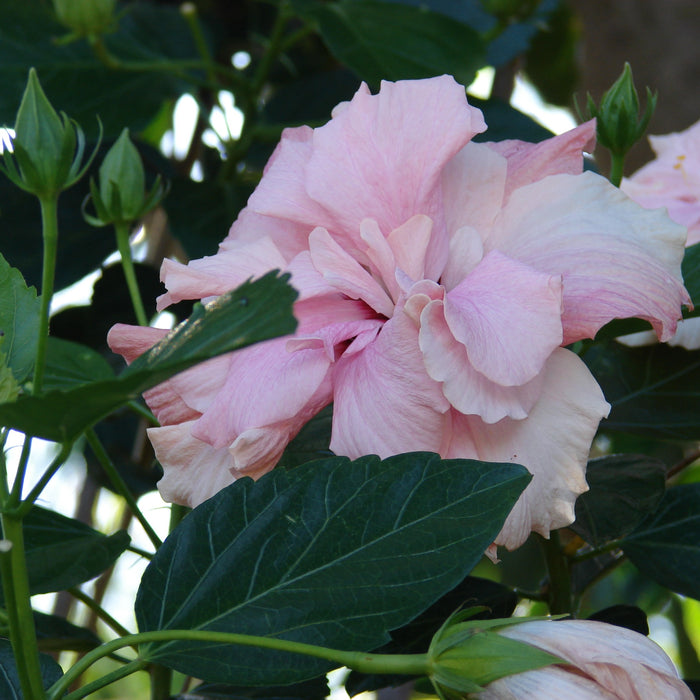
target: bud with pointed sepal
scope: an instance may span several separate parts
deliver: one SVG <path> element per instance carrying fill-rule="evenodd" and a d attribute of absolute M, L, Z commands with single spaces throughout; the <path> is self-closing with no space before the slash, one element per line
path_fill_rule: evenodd
<path fill-rule="evenodd" d="M 99 35 L 108 30 L 114 19 L 114 12 L 117 0 L 53 0 L 54 7 L 57 17 L 62 24 L 70 29 L 74 36 L 78 37 Z"/>

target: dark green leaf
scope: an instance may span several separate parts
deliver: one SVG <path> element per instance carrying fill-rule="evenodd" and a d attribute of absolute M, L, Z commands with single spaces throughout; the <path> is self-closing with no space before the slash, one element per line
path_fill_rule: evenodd
<path fill-rule="evenodd" d="M 478 142 L 489 141 L 499 141 L 509 139 L 517 139 L 530 142 L 539 142 L 555 135 L 530 117 L 517 110 L 507 103 L 496 98 L 485 100 L 468 95 L 468 100 L 471 105 L 482 110 L 488 128 L 486 132 L 476 135 L 473 140 Z"/>
<path fill-rule="evenodd" d="M 620 604 L 608 607 L 589 616 L 587 619 L 597 621 L 603 622 L 635 631 L 646 636 L 650 633 L 646 614 L 640 607 L 628 605 Z"/>
<path fill-rule="evenodd" d="M 175 700 L 325 700 L 329 694 L 329 690 L 325 675 L 312 680 L 288 686 L 281 686 L 270 688 L 237 687 L 215 684 L 203 684 L 184 694 L 176 696 Z"/>
<path fill-rule="evenodd" d="M 310 461 L 334 455 L 329 448 L 332 425 L 332 406 L 328 406 L 309 420 L 297 435 L 288 445 L 281 457 L 278 464 L 285 467 L 295 467 Z"/>
<path fill-rule="evenodd" d="M 595 548 L 629 534 L 645 516 L 654 511 L 664 495 L 666 470 L 665 465 L 658 460 L 641 455 L 621 454 L 594 459 L 588 463 L 586 476 L 590 489 L 576 500 L 576 521 L 569 527 Z"/>
<path fill-rule="evenodd" d="M 96 381 L 114 379 L 114 374 L 109 364 L 104 357 L 89 347 L 58 338 L 49 337 L 44 384 L 45 390 L 66 389 Z"/>
<path fill-rule="evenodd" d="M 140 630 L 171 629 L 215 630 L 276 637 L 342 649 L 373 649 L 389 640 L 388 631 L 407 623 L 466 576 L 499 531 L 506 516 L 530 477 L 520 465 L 490 464 L 467 460 L 443 460 L 431 453 L 412 453 L 381 460 L 373 455 L 353 461 L 337 456 L 288 470 L 276 469 L 255 482 L 242 478 L 195 509 L 168 538 L 144 573 L 135 606 Z M 318 676 L 333 666 L 329 662 L 298 655 L 238 646 L 174 641 L 144 645 L 139 652 L 144 658 L 214 682 L 262 684 L 290 683 Z"/>
<path fill-rule="evenodd" d="M 10 641 L 5 639 L 0 639 L 0 696 L 5 700 L 23 700 L 21 686 L 14 656 Z M 43 688 L 47 689 L 62 677 L 63 671 L 53 658 L 45 654 L 40 654 L 39 658 Z"/>
<path fill-rule="evenodd" d="M 98 532 L 81 522 L 61 515 L 55 512 L 34 506 L 24 520 L 23 527 L 30 591 L 32 595 L 63 590 L 94 578 L 112 565 L 130 543 L 130 538 L 124 530 L 108 536 Z"/>
<path fill-rule="evenodd" d="M 127 124 L 135 131 L 144 127 L 158 111 L 164 99 L 178 97 L 188 84 L 177 80 L 167 72 L 109 70 L 97 59 L 86 41 L 78 41 L 65 45 L 56 44 L 55 39 L 65 33 L 65 29 L 56 22 L 50 10 L 50 5 L 39 0 L 27 0 L 23 2 L 3 2 L 0 29 L 0 124 L 13 124 L 29 67 L 34 66 L 52 104 L 78 122 L 88 134 L 97 134 L 96 116 L 100 115 L 107 138 L 116 137 Z M 197 54 L 186 21 L 176 9 L 156 6 L 149 3 L 136 3 L 120 18 L 118 30 L 105 38 L 109 47 L 120 58 L 130 61 L 160 61 L 170 58 L 196 58 Z"/>
<path fill-rule="evenodd" d="M 417 7 L 426 7 L 434 12 L 445 15 L 470 26 L 479 32 L 486 32 L 495 28 L 497 21 L 495 17 L 487 12 L 484 8 L 483 0 L 461 0 L 457 3 L 452 0 L 384 0 L 399 4 Z"/>
<path fill-rule="evenodd" d="M 16 380 L 21 383 L 27 378 L 33 369 L 38 333 L 40 310 L 40 301 L 33 286 L 27 287 L 19 270 L 12 268 L 1 254 L 0 257 L 0 330 L 3 334 L 0 350 L 6 357 L 7 364 L 12 370 Z"/>
<path fill-rule="evenodd" d="M 86 652 L 100 645 L 102 641 L 91 630 L 74 625 L 63 618 L 34 611 L 37 638 L 40 649 L 47 652 L 68 651 Z"/>
<path fill-rule="evenodd" d="M 641 434 L 648 438 L 685 439 L 691 440 L 700 438 L 700 393 L 696 390 L 700 383 L 700 353 L 658 344 L 636 348 L 629 348 L 616 343 L 593 345 L 582 357 L 590 370 L 602 388 L 606 398 L 612 405 L 609 417 L 601 422 L 601 429 L 605 431 L 620 431 Z"/>
<path fill-rule="evenodd" d="M 682 273 L 685 286 L 688 291 L 695 306 L 700 306 L 700 242 L 686 248 L 682 264 Z"/>
<path fill-rule="evenodd" d="M 424 7 L 415 7 L 376 0 L 343 0 L 333 3 L 317 3 L 308 9 L 307 14 L 318 22 L 322 37 L 333 54 L 372 86 L 378 86 L 382 79 L 391 80 L 425 78 L 447 73 L 466 86 L 471 83 L 477 70 L 485 64 L 485 46 L 478 33 L 468 26 L 445 15 L 433 12 Z"/>
<path fill-rule="evenodd" d="M 391 632 L 391 641 L 374 651 L 378 653 L 397 654 L 426 653 L 433 637 L 448 617 L 461 608 L 483 606 L 488 609 L 475 615 L 471 619 L 507 618 L 511 616 L 518 602 L 518 596 L 509 588 L 499 583 L 478 577 L 468 576 L 458 585 L 408 624 Z M 366 674 L 352 671 L 346 681 L 345 686 L 348 693 L 353 696 L 362 692 L 406 683 L 406 676 Z"/>
<path fill-rule="evenodd" d="M 668 490 L 658 509 L 641 523 L 621 544 L 623 551 L 640 571 L 651 579 L 677 593 L 700 599 L 700 495 L 700 483 L 679 485 Z"/>
<path fill-rule="evenodd" d="M 38 437 L 63 443 L 77 438 L 81 432 L 123 404 L 138 397 L 142 392 L 175 374 L 209 358 L 244 347 L 252 343 L 293 332 L 296 323 L 290 311 L 296 292 L 286 283 L 287 277 L 274 271 L 254 282 L 248 282 L 206 306 L 198 305 L 188 321 L 180 325 L 165 339 L 138 358 L 118 377 L 63 391 L 50 391 L 41 397 L 20 397 L 16 402 L 0 406 L 0 423 Z"/>

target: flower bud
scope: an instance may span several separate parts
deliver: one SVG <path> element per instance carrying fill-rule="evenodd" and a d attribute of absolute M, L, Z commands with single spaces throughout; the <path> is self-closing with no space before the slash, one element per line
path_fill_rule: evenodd
<path fill-rule="evenodd" d="M 59 21 L 73 32 L 77 36 L 99 35 L 106 31 L 113 20 L 116 0 L 54 0 L 54 8 Z"/>
<path fill-rule="evenodd" d="M 439 697 L 444 700 L 448 698 L 463 698 L 468 693 L 479 693 L 487 685 L 500 678 L 564 662 L 560 658 L 526 643 L 500 635 L 499 630 L 522 622 L 522 620 L 507 619 L 462 621 L 479 610 L 471 609 L 450 617 L 433 638 L 428 654 L 431 671 L 430 677 Z"/>
<path fill-rule="evenodd" d="M 639 118 L 639 104 L 638 95 L 633 80 L 632 72 L 629 64 L 626 62 L 622 74 L 602 97 L 600 105 L 596 106 L 590 93 L 587 98 L 588 116 L 597 118 L 597 136 L 599 143 L 616 155 L 624 155 L 644 135 L 656 105 L 657 95 L 651 93 L 650 88 L 646 88 L 646 105 L 643 115 Z"/>
<path fill-rule="evenodd" d="M 3 154 L 4 166 L 2 170 L 17 186 L 42 198 L 53 197 L 73 184 L 83 175 L 94 155 L 90 156 L 86 164 L 81 168 L 84 148 L 84 135 L 79 126 L 64 114 L 58 115 L 47 98 L 39 82 L 36 72 L 33 67 L 29 73 L 28 80 L 17 115 L 14 128 L 15 134 L 11 139 L 12 150 L 5 150 Z"/>
<path fill-rule="evenodd" d="M 144 170 L 140 155 L 129 137 L 129 131 L 125 127 L 120 136 L 107 153 L 99 169 L 99 187 L 91 180 L 91 196 L 97 216 L 92 216 L 83 211 L 84 216 L 92 225 L 103 226 L 111 223 L 118 224 L 130 223 L 137 220 L 156 205 L 166 192 L 159 177 L 150 193 L 146 193 Z"/>

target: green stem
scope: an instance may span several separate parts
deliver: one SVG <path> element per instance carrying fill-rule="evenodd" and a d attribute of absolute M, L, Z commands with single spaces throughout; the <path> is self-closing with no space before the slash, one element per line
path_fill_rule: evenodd
<path fill-rule="evenodd" d="M 148 321 L 135 274 L 129 239 L 130 233 L 128 224 L 122 223 L 115 223 L 115 228 L 118 250 L 120 254 L 122 266 L 134 311 L 136 316 L 137 322 L 142 326 L 148 326 Z"/>
<path fill-rule="evenodd" d="M 576 555 L 571 558 L 571 563 L 575 564 L 598 557 L 599 556 L 620 548 L 621 541 L 623 540 L 620 539 L 614 540 L 598 548 L 595 548 Z"/>
<path fill-rule="evenodd" d="M 623 154 L 619 154 L 611 153 L 611 167 L 609 177 L 610 182 L 615 186 L 619 188 L 623 176 L 625 155 Z"/>
<path fill-rule="evenodd" d="M 148 663 L 141 660 L 134 660 L 120 667 L 105 675 L 75 691 L 63 696 L 62 700 L 79 700 L 112 683 L 145 668 Z"/>
<path fill-rule="evenodd" d="M 344 651 L 271 637 L 262 637 L 242 634 L 197 630 L 160 630 L 132 635 L 110 641 L 89 652 L 61 677 L 48 691 L 48 700 L 58 700 L 70 685 L 96 661 L 124 647 L 155 642 L 165 642 L 183 640 L 249 646 L 301 654 L 323 659 L 365 673 L 385 673 L 420 676 L 430 674 L 430 663 L 426 654 L 394 655 L 369 654 L 364 652 Z"/>
<path fill-rule="evenodd" d="M 42 677 L 33 614 L 31 606 L 21 518 L 3 512 L 1 516 L 4 541 L 0 553 L 0 573 L 8 618 L 11 642 L 17 671 L 24 700 L 44 700 L 45 696 L 42 683 Z"/>
<path fill-rule="evenodd" d="M 49 482 L 59 469 L 66 461 L 70 455 L 73 447 L 73 442 L 62 444 L 60 451 L 24 500 L 15 507 L 13 513 L 17 516 L 22 518 L 26 516 Z"/>
<path fill-rule="evenodd" d="M 122 496 L 132 512 L 134 516 L 142 526 L 153 545 L 157 549 L 162 545 L 162 541 L 143 514 L 138 506 L 136 500 L 122 477 L 119 473 L 95 432 L 93 428 L 88 428 L 85 433 L 87 441 L 100 464 L 117 492 Z"/>
<path fill-rule="evenodd" d="M 564 614 L 571 614 L 573 610 L 573 597 L 572 592 L 569 559 L 563 552 L 558 531 L 551 531 L 549 540 L 541 538 L 544 553 L 549 575 L 548 600 L 551 615 Z"/>
<path fill-rule="evenodd" d="M 115 632 L 122 637 L 132 634 L 114 618 L 92 598 L 81 590 L 75 587 L 68 588 L 68 593 L 78 600 L 95 613 L 100 620 L 101 620 Z"/>

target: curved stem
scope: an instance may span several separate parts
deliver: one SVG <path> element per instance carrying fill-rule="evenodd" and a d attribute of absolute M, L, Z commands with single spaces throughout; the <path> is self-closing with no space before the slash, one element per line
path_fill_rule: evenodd
<path fill-rule="evenodd" d="M 541 539 L 542 545 L 549 574 L 549 581 L 548 598 L 551 615 L 564 614 L 571 614 L 573 610 L 573 600 L 569 559 L 563 552 L 558 531 L 551 531 L 549 540 Z"/>
<path fill-rule="evenodd" d="M 122 223 L 114 223 L 118 250 L 120 254 L 121 262 L 135 315 L 138 323 L 142 326 L 148 326 L 148 321 L 135 274 L 129 239 L 130 233 L 128 224 Z"/>
<path fill-rule="evenodd" d="M 120 667 L 75 691 L 63 696 L 62 700 L 79 700 L 90 695 L 94 692 L 114 682 L 145 668 L 148 663 L 137 659 L 126 664 Z"/>
<path fill-rule="evenodd" d="M 96 457 L 115 489 L 124 499 L 134 516 L 142 526 L 153 545 L 157 549 L 162 545 L 162 541 L 141 511 L 134 497 L 103 446 L 93 428 L 89 428 L 85 432 L 86 439 Z"/>
<path fill-rule="evenodd" d="M 44 489 L 51 479 L 70 456 L 74 442 L 62 443 L 60 451 L 24 500 L 15 508 L 14 512 L 20 517 L 25 517 Z"/>
<path fill-rule="evenodd" d="M 619 154 L 611 153 L 611 167 L 609 177 L 610 182 L 615 186 L 619 188 L 623 176 L 625 155 Z"/>
<path fill-rule="evenodd" d="M 108 642 L 89 652 L 61 677 L 48 691 L 48 700 L 58 700 L 75 679 L 98 660 L 124 647 L 155 642 L 183 640 L 242 645 L 295 653 L 323 659 L 365 673 L 390 673 L 421 676 L 429 674 L 430 670 L 427 654 L 394 655 L 369 654 L 364 652 L 344 651 L 271 637 L 262 637 L 242 634 L 195 630 L 160 630 L 131 635 Z"/>
<path fill-rule="evenodd" d="M 8 618 L 12 648 L 24 700 L 42 700 L 46 697 L 43 688 L 33 613 L 31 606 L 21 518 L 3 512 L 2 516 L 3 545 L 0 549 L 0 573 Z"/>
<path fill-rule="evenodd" d="M 92 598 L 81 590 L 75 587 L 67 589 L 69 594 L 78 600 L 95 613 L 100 620 L 101 620 L 115 632 L 122 637 L 132 634 L 114 618 Z"/>

